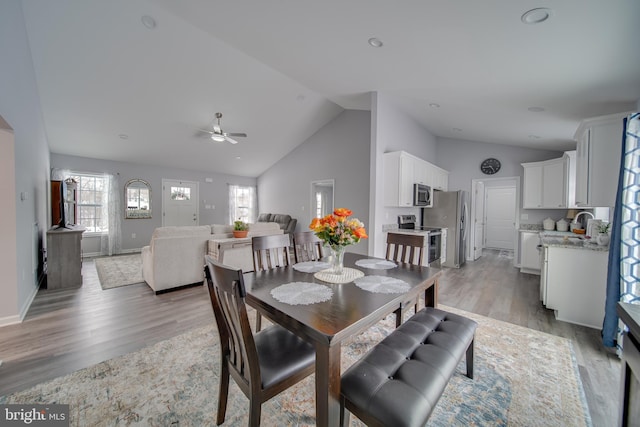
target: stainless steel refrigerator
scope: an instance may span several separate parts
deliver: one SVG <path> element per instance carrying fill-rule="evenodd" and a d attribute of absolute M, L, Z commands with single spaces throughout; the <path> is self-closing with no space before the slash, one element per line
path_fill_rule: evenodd
<path fill-rule="evenodd" d="M 446 228 L 446 259 L 441 265 L 445 267 L 450 267 L 459 268 L 466 262 L 466 254 L 469 217 L 467 192 L 461 190 L 448 192 L 434 191 L 433 196 L 433 207 L 422 209 L 422 226 Z"/>

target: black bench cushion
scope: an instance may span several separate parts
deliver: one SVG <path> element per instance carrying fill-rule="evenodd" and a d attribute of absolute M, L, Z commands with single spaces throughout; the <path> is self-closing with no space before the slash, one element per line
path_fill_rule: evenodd
<path fill-rule="evenodd" d="M 378 420 L 382 425 L 395 426 L 423 426 L 426 422 L 448 382 L 473 339 L 477 322 L 458 315 L 429 307 L 418 312 L 377 345 L 359 361 L 348 369 L 342 377 L 341 389 L 343 395 L 349 403 Z"/>

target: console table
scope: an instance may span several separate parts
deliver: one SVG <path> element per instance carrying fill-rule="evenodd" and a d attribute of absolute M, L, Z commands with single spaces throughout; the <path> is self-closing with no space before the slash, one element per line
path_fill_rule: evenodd
<path fill-rule="evenodd" d="M 638 405 L 640 398 L 640 305 L 618 302 L 617 308 L 617 312 L 621 319 L 628 327 L 630 331 L 624 333 L 622 356 L 622 375 L 620 401 L 619 426 L 635 426 L 640 425 L 640 405 Z"/>
<path fill-rule="evenodd" d="M 65 227 L 54 227 L 47 231 L 47 289 L 56 289 L 78 287 L 82 286 L 82 277 L 81 273 L 82 263 L 81 241 L 84 228 L 78 226 L 68 225 Z"/>
<path fill-rule="evenodd" d="M 209 240 L 208 254 L 217 261 L 233 267 L 239 268 L 246 272 L 253 271 L 252 244 L 252 237 L 240 238 L 231 238 L 227 238 L 213 239 Z"/>

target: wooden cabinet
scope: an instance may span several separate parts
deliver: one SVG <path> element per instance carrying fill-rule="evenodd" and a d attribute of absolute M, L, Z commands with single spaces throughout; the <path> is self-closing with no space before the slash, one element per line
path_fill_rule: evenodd
<path fill-rule="evenodd" d="M 75 226 L 68 225 L 67 228 L 56 227 L 47 231 L 47 289 L 54 289 L 78 287 L 82 286 L 82 277 L 81 273 L 82 261 L 81 241 L 84 228 Z"/>
<path fill-rule="evenodd" d="M 615 201 L 620 165 L 623 130 L 623 120 L 629 113 L 624 113 L 585 120 L 576 131 L 575 138 L 577 142 L 576 157 L 576 188 L 575 197 L 576 205 L 580 207 L 611 207 L 615 205 Z"/>
<path fill-rule="evenodd" d="M 448 189 L 448 171 L 440 168 L 426 161 L 402 151 L 398 151 L 383 154 L 384 182 L 384 202 L 385 206 L 409 207 L 413 205 L 413 185 L 416 183 L 427 185 L 434 189 L 445 191 Z"/>
<path fill-rule="evenodd" d="M 540 274 L 542 262 L 541 255 L 539 232 L 535 231 L 520 231 L 521 238 L 520 262 L 521 273 Z"/>
<path fill-rule="evenodd" d="M 524 173 L 523 196 L 523 208 L 528 209 L 558 209 L 567 207 L 569 158 L 566 154 L 561 158 L 546 161 L 530 163 L 523 163 Z"/>

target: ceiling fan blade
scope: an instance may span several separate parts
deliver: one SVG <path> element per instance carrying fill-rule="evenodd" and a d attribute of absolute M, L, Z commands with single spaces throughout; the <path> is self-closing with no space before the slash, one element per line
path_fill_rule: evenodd
<path fill-rule="evenodd" d="M 225 134 L 225 138 L 229 143 L 233 144 L 237 144 L 239 142 L 231 138 L 226 135 Z"/>
<path fill-rule="evenodd" d="M 205 133 L 210 135 L 214 135 L 215 133 L 212 131 L 204 129 L 198 129 L 199 132 Z"/>
<path fill-rule="evenodd" d="M 247 134 L 245 133 L 224 133 L 225 136 L 243 137 L 247 137 Z"/>

